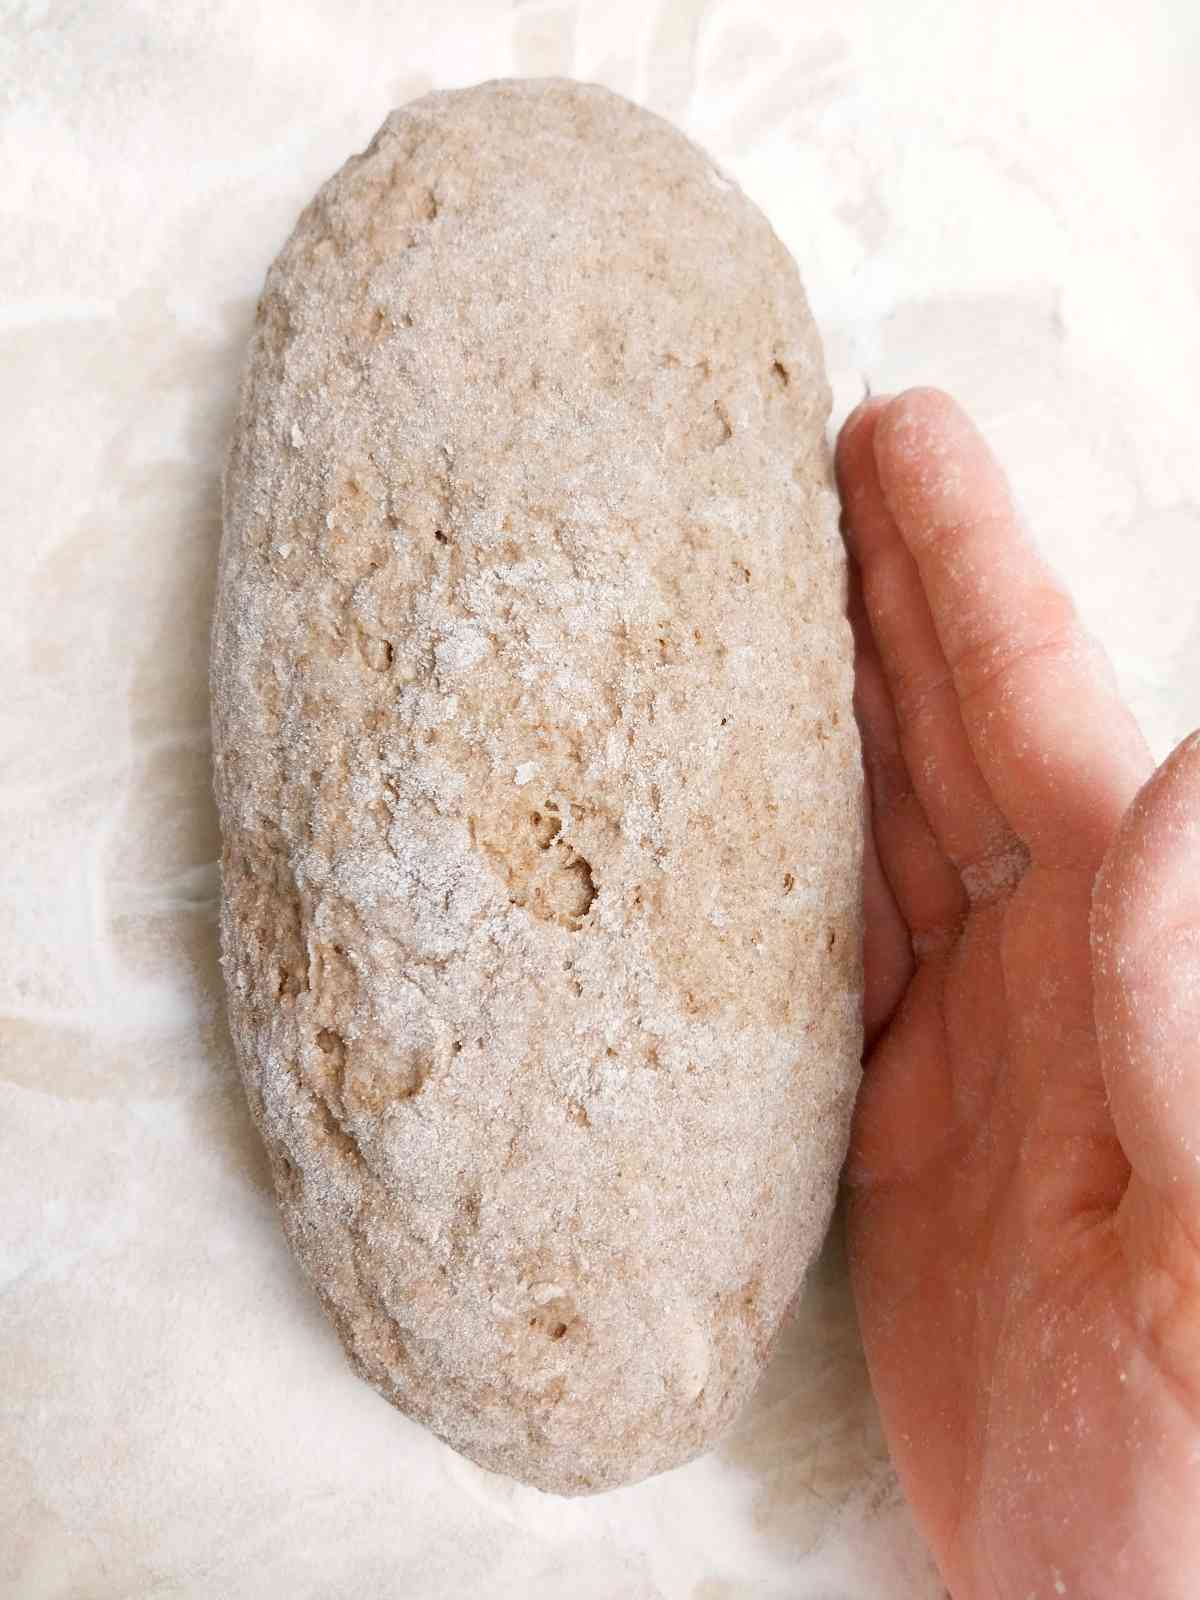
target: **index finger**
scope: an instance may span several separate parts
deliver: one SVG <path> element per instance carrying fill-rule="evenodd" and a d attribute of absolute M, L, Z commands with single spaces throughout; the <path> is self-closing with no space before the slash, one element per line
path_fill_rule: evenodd
<path fill-rule="evenodd" d="M 919 571 L 957 693 L 967 737 L 998 806 L 1041 865 L 1096 868 L 1127 806 L 1153 766 L 1148 749 L 1121 698 L 1105 654 L 1082 626 L 1071 601 L 1020 526 L 1003 472 L 976 427 L 953 399 L 935 389 L 913 389 L 897 398 L 878 422 L 875 437 L 876 463 L 885 498 Z"/>

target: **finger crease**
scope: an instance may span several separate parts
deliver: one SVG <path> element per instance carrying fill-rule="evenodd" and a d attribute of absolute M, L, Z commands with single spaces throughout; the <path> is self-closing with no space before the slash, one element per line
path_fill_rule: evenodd
<path fill-rule="evenodd" d="M 944 697 L 947 690 L 956 695 L 953 675 L 948 670 L 933 681 L 918 687 L 907 688 L 901 683 L 895 688 L 893 701 L 898 720 L 907 725 L 913 725 L 930 708 L 936 697 Z"/>
<path fill-rule="evenodd" d="M 953 675 L 961 705 L 965 708 L 995 687 L 1022 664 L 1049 656 L 1061 655 L 1065 659 L 1069 652 L 1063 647 L 1079 642 L 1078 623 L 1073 615 L 1070 620 L 1047 632 L 1042 632 L 1006 648 L 1003 634 L 995 636 L 963 653 L 953 665 Z M 981 664 L 988 659 L 987 667 Z"/>

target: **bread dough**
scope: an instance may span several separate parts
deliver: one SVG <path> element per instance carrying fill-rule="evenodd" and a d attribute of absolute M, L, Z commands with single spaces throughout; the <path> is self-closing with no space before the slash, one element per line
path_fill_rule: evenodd
<path fill-rule="evenodd" d="M 742 1406 L 827 1225 L 860 1068 L 860 782 L 841 551 L 823 433 L 829 402 L 817 335 L 793 263 L 760 214 L 702 153 L 662 121 L 602 89 L 542 79 L 433 95 L 395 113 L 309 204 L 266 280 L 228 463 L 212 668 L 216 780 L 223 832 L 223 945 L 232 1032 L 289 1237 L 359 1372 L 399 1407 L 481 1464 L 564 1494 L 611 1487 L 679 1463 L 707 1446 Z"/>

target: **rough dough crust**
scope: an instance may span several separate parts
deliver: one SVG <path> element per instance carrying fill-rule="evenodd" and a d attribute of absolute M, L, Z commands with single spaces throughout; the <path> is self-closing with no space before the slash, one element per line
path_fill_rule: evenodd
<path fill-rule="evenodd" d="M 223 942 L 231 1024 L 251 1106 L 269 1151 L 287 1233 L 360 1374 L 476 1462 L 560 1493 L 604 1489 L 680 1463 L 710 1444 L 746 1399 L 827 1224 L 860 1067 L 860 780 L 841 552 L 823 434 L 829 401 L 817 337 L 794 265 L 759 212 L 679 132 L 603 89 L 541 79 L 431 96 L 395 113 L 309 204 L 266 280 L 228 464 L 212 676 L 217 790 L 224 836 Z"/>

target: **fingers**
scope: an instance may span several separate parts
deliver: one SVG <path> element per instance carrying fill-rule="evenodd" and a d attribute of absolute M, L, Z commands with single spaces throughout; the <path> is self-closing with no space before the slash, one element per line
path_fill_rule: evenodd
<path fill-rule="evenodd" d="M 963 725 L 954 682 L 937 634 L 919 570 L 884 497 L 876 462 L 876 435 L 897 403 L 887 396 L 862 405 L 847 422 L 838 441 L 837 466 L 849 541 L 860 569 L 863 602 L 893 708 L 899 744 L 917 799 L 943 854 L 958 868 L 971 899 L 984 898 L 1014 882 L 1025 864 L 1024 853 L 983 778 Z"/>
<path fill-rule="evenodd" d="M 865 1051 L 870 1049 L 894 1012 L 912 975 L 914 960 L 909 930 L 899 910 L 879 860 L 869 816 L 865 832 L 863 862 L 864 962 L 863 1025 Z"/>
<path fill-rule="evenodd" d="M 999 809 L 1039 862 L 1051 866 L 1096 865 L 1151 763 L 1143 741 L 1119 697 L 1104 655 L 1082 628 L 1069 599 L 1021 531 L 1003 474 L 982 438 L 957 403 L 939 391 L 916 389 L 892 402 L 874 424 L 874 456 L 883 497 L 915 565 L 953 685 L 970 749 Z M 929 672 L 925 651 L 914 671 Z M 919 680 L 926 695 L 936 693 L 926 677 Z"/>
<path fill-rule="evenodd" d="M 862 737 L 873 839 L 884 877 L 919 955 L 948 941 L 957 931 L 967 907 L 961 880 L 935 839 L 916 794 L 904 756 L 889 692 L 869 630 L 855 617 L 856 651 L 855 680 L 855 708 Z"/>
<path fill-rule="evenodd" d="M 1109 851 L 1096 884 L 1092 920 L 1096 1020 L 1104 1071 L 1115 1127 L 1134 1172 L 1151 1188 L 1165 1192 L 1176 1210 L 1200 1222 L 1200 732 L 1184 742 L 1143 788 Z"/>
<path fill-rule="evenodd" d="M 863 955 L 864 979 L 863 1006 L 864 1051 L 870 1050 L 894 1012 L 906 988 L 915 966 L 910 927 L 900 910 L 880 859 L 871 815 L 871 784 L 868 776 L 868 805 L 864 820 L 863 887 L 864 936 Z M 856 716 L 857 704 L 858 659 L 874 650 L 862 610 L 861 592 L 856 571 L 851 570 L 850 619 L 856 643 Z M 867 768 L 872 765 L 874 739 L 863 733 Z"/>

